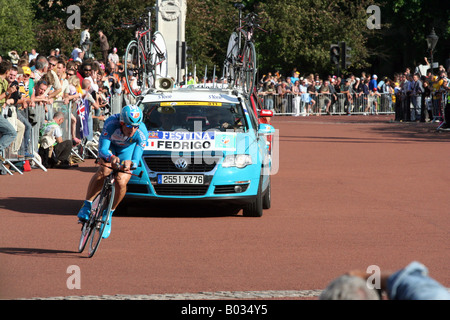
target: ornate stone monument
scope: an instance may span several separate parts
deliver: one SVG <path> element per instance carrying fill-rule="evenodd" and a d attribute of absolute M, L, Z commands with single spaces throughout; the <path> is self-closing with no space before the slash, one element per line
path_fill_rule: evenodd
<path fill-rule="evenodd" d="M 186 16 L 187 0 L 158 0 L 157 3 L 158 8 L 157 13 L 157 21 L 156 30 L 162 33 L 166 43 L 168 58 L 168 76 L 174 78 L 176 82 L 180 82 L 184 73 L 184 60 L 183 48 L 185 40 L 185 24 Z"/>

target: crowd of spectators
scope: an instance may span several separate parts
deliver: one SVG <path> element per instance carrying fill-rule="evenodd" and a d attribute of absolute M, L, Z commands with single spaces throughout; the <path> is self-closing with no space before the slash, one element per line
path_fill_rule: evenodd
<path fill-rule="evenodd" d="M 124 93 L 126 97 L 129 92 L 126 84 L 123 65 L 117 53 L 117 48 L 110 48 L 106 35 L 102 31 L 98 31 L 98 40 L 101 56 L 97 59 L 91 54 L 92 44 L 89 29 L 84 29 L 80 43 L 75 45 L 71 53 L 63 53 L 58 47 L 45 54 L 37 52 L 34 48 L 29 52 L 9 51 L 5 57 L 0 56 L 0 157 L 0 161 L 4 163 L 5 149 L 9 149 L 8 157 L 20 160 L 35 157 L 35 148 L 39 141 L 32 145 L 32 131 L 39 131 L 33 118 L 35 106 L 44 106 L 46 114 L 44 124 L 52 121 L 53 113 L 48 112 L 48 107 L 56 103 L 71 106 L 69 131 L 73 146 L 80 144 L 86 133 L 75 108 L 80 108 L 80 103 L 86 106 L 93 123 L 91 135 L 101 129 L 101 124 L 107 116 L 112 95 Z M 332 75 L 323 78 L 318 74 L 301 74 L 296 68 L 284 75 L 277 71 L 262 76 L 257 85 L 257 91 L 265 108 L 274 110 L 275 114 L 283 114 L 301 116 L 342 113 L 350 115 L 356 113 L 367 115 L 380 112 L 395 114 L 395 121 L 404 121 L 441 122 L 444 129 L 449 122 L 444 117 L 448 100 L 449 83 L 448 74 L 450 66 L 448 62 L 432 73 L 425 58 L 426 65 L 416 68 L 413 73 L 408 67 L 404 72 L 395 73 L 392 77 L 380 77 L 363 72 L 357 76 L 353 74 L 343 77 Z M 192 74 L 179 85 L 193 83 Z"/>
<path fill-rule="evenodd" d="M 80 144 L 85 136 L 77 109 L 83 104 L 89 112 L 85 115 L 92 118 L 93 126 L 92 130 L 89 134 L 92 138 L 93 132 L 101 130 L 102 123 L 110 110 L 111 97 L 127 90 L 124 78 L 124 69 L 117 54 L 117 48 L 109 49 L 106 36 L 100 31 L 99 36 L 101 40 L 102 57 L 96 59 L 86 51 L 82 44 L 74 46 L 72 52 L 66 54 L 57 48 L 43 54 L 38 52 L 34 49 L 19 54 L 15 51 L 10 51 L 5 57 L 0 56 L 0 162 L 5 164 L 5 158 L 20 161 L 37 157 L 39 140 L 32 143 L 33 136 L 31 130 L 39 132 L 33 117 L 38 107 L 43 107 L 45 111 L 44 123 L 40 123 L 40 127 L 53 121 L 52 106 L 64 105 L 70 108 L 67 118 L 70 138 L 74 147 Z"/>
<path fill-rule="evenodd" d="M 324 112 L 330 116 L 333 105 L 341 102 L 344 113 L 350 115 L 356 111 L 365 115 L 377 114 L 383 104 L 383 111 L 395 114 L 395 121 L 418 121 L 439 122 L 443 121 L 443 110 L 447 102 L 447 94 L 449 90 L 449 83 L 448 74 L 450 66 L 447 64 L 447 69 L 442 65 L 431 74 L 431 69 L 427 68 L 428 63 L 425 58 L 425 68 L 416 68 L 413 73 L 409 67 L 403 72 L 396 73 L 391 77 L 380 77 L 363 72 L 357 76 L 353 74 L 343 77 L 332 75 L 323 78 L 318 74 L 307 74 L 302 77 L 296 68 L 287 74 L 281 74 L 279 71 L 263 75 L 258 84 L 258 93 L 263 100 L 266 108 L 272 110 L 276 113 L 308 116 L 312 114 L 320 115 Z"/>

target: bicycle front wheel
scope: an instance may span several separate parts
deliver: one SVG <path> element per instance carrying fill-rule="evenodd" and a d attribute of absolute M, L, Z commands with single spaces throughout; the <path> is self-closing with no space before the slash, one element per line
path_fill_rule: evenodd
<path fill-rule="evenodd" d="M 92 229 L 91 227 L 92 225 L 90 219 L 83 224 L 81 231 L 81 235 L 79 243 L 78 251 L 79 253 L 83 252 L 84 249 L 86 245 L 88 239 L 91 233 Z"/>
<path fill-rule="evenodd" d="M 166 43 L 164 38 L 162 34 L 157 30 L 153 35 L 152 39 L 150 52 L 151 56 L 151 61 L 150 65 L 148 69 L 149 79 L 149 86 L 155 88 L 156 80 L 160 78 L 166 78 L 168 75 L 168 57 Z"/>
<path fill-rule="evenodd" d="M 124 60 L 124 66 L 125 76 L 127 88 L 131 95 L 136 98 L 138 96 L 148 87 L 146 76 L 146 70 L 145 57 L 143 51 L 140 51 L 138 42 L 136 40 L 132 40 L 128 45 L 125 53 Z"/>
<path fill-rule="evenodd" d="M 254 45 L 252 42 L 248 42 L 245 48 L 244 54 L 243 65 L 243 69 L 241 74 L 243 79 L 242 80 L 243 89 L 246 94 L 251 94 L 255 86 L 255 82 L 257 70 L 256 53 Z"/>
<path fill-rule="evenodd" d="M 89 242 L 88 253 L 89 259 L 93 256 L 97 250 L 102 238 L 103 233 L 106 225 L 109 221 L 109 213 L 111 209 L 114 196 L 114 186 L 108 185 L 105 181 L 105 184 L 102 190 L 98 196 L 94 200 L 92 205 L 91 214 L 94 218 L 94 221 Z"/>

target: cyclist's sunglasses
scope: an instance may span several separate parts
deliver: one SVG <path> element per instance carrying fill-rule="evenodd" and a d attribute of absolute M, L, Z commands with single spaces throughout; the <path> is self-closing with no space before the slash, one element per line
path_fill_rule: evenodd
<path fill-rule="evenodd" d="M 128 125 L 123 122 L 120 122 L 128 128 L 132 129 L 137 128 L 135 129 L 139 128 L 139 125 L 133 126 L 135 125 Z"/>

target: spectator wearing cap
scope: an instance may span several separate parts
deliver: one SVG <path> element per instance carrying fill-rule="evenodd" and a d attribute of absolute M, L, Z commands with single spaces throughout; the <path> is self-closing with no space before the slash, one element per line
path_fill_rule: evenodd
<path fill-rule="evenodd" d="M 188 76 L 187 85 L 196 84 L 196 82 L 194 78 L 193 77 L 192 73 L 189 72 Z"/>
<path fill-rule="evenodd" d="M 28 66 L 22 66 L 22 70 L 23 76 L 22 80 L 19 84 L 19 85 L 23 91 L 26 97 L 31 98 L 33 91 L 35 82 L 34 81 L 34 77 L 31 70 Z"/>

